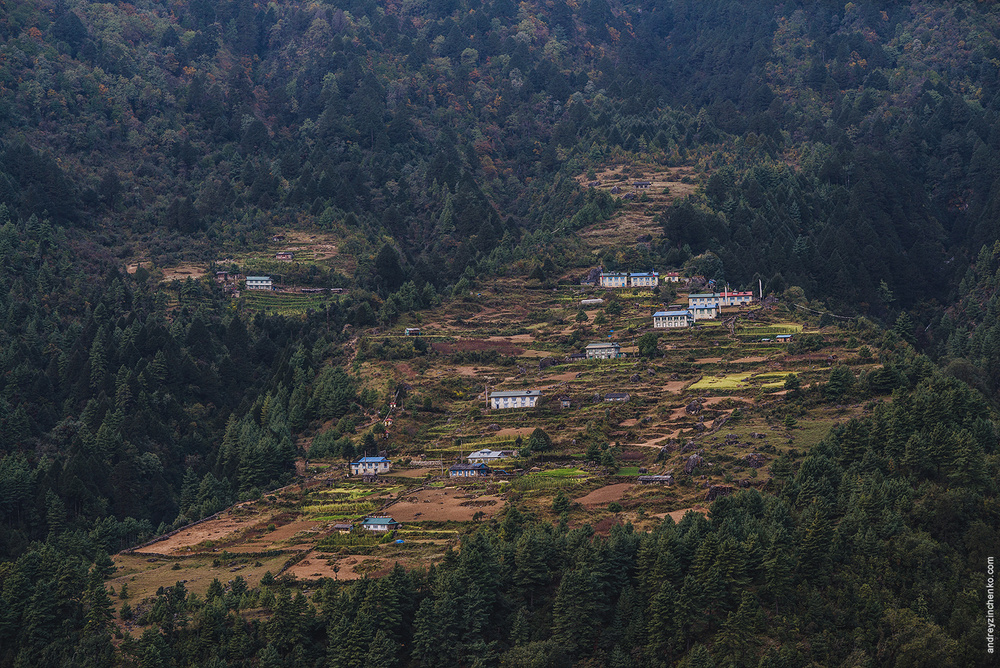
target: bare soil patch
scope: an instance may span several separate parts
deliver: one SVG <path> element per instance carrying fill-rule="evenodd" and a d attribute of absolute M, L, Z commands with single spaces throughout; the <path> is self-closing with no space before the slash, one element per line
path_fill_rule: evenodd
<path fill-rule="evenodd" d="M 389 507 L 386 512 L 399 522 L 426 521 L 471 521 L 477 512 L 482 512 L 491 517 L 503 507 L 504 498 L 496 496 L 482 496 L 473 498 L 462 488 L 434 488 L 420 491 L 411 495 L 406 495 L 398 502 Z"/>
<path fill-rule="evenodd" d="M 356 580 L 393 565 L 398 560 L 389 560 L 377 557 L 365 555 L 341 555 L 319 556 L 323 554 L 312 551 L 302 560 L 285 571 L 302 580 L 319 579 L 325 577 L 341 580 Z M 338 570 L 334 572 L 334 563 L 338 566 Z"/>
<path fill-rule="evenodd" d="M 386 474 L 386 477 L 421 478 L 425 476 L 428 473 L 434 473 L 439 472 L 439 469 L 434 467 L 423 467 L 419 468 L 406 470 L 394 470 L 390 473 Z"/>
<path fill-rule="evenodd" d="M 662 448 L 664 444 L 662 440 L 675 437 L 678 432 L 676 429 L 672 431 L 669 431 L 664 434 L 655 436 L 655 437 L 645 441 L 629 445 L 631 447 Z"/>
<path fill-rule="evenodd" d="M 395 365 L 397 371 L 403 376 L 408 379 L 418 378 L 418 373 L 414 370 L 410 364 L 404 362 L 400 362 Z"/>
<path fill-rule="evenodd" d="M 531 343 L 534 339 L 533 334 L 521 334 L 509 336 L 492 336 L 487 338 L 486 341 L 501 342 L 508 342 Z"/>
<path fill-rule="evenodd" d="M 135 550 L 136 554 L 177 554 L 183 552 L 189 552 L 188 548 L 192 548 L 207 540 L 217 541 L 225 539 L 240 531 L 266 520 L 264 516 L 257 514 L 245 516 L 234 516 L 228 513 L 222 517 L 208 521 L 180 531 L 169 538 Z"/>
<path fill-rule="evenodd" d="M 697 359 L 694 361 L 698 364 L 707 364 L 718 363 L 722 361 L 723 357 L 708 357 L 704 358 Z"/>
<path fill-rule="evenodd" d="M 183 280 L 189 278 L 198 279 L 206 274 L 206 268 L 202 266 L 191 263 L 183 263 L 174 267 L 163 268 L 163 282 L 167 282 L 175 280 Z"/>
<path fill-rule="evenodd" d="M 155 594 L 158 588 L 173 586 L 177 581 L 185 580 L 185 588 L 190 592 L 204 595 L 213 579 L 217 578 L 223 582 L 241 575 L 251 587 L 256 587 L 266 571 L 277 572 L 288 558 L 286 553 L 235 566 L 212 566 L 213 556 L 206 555 L 189 559 L 174 559 L 149 561 L 146 555 L 119 554 L 112 557 L 117 569 L 117 575 L 105 583 L 120 591 L 121 584 L 128 582 L 131 603 Z M 175 564 L 182 566 L 179 570 L 172 569 Z"/>
<path fill-rule="evenodd" d="M 765 356 L 749 356 L 733 360 L 732 359 L 732 363 L 758 363 L 767 361 L 769 359 Z"/>
<path fill-rule="evenodd" d="M 680 522 L 681 520 L 687 512 L 692 512 L 699 513 L 703 515 L 707 515 L 709 510 L 701 506 L 696 506 L 666 513 L 662 516 L 669 516 L 676 522 Z"/>
<path fill-rule="evenodd" d="M 338 253 L 337 239 L 329 235 L 299 230 L 292 230 L 285 233 L 286 237 L 284 245 L 284 250 L 297 251 L 312 250 L 315 260 L 320 261 L 335 257 Z"/>
<path fill-rule="evenodd" d="M 450 354 L 458 352 L 465 352 L 493 350 L 506 355 L 519 355 L 523 353 L 524 349 L 504 340 L 495 341 L 478 339 L 464 339 L 453 342 L 433 342 L 432 347 L 435 351 L 444 354 Z"/>
<path fill-rule="evenodd" d="M 692 382 L 689 380 L 680 380 L 676 381 L 671 381 L 662 386 L 662 389 L 667 392 L 678 393 L 682 392 L 685 386 Z"/>
<path fill-rule="evenodd" d="M 273 545 L 294 539 L 296 535 L 302 532 L 308 532 L 305 538 L 315 535 L 323 524 L 325 523 L 313 520 L 297 520 L 277 527 L 275 531 L 269 532 L 255 539 L 255 542 Z"/>
<path fill-rule="evenodd" d="M 634 486 L 632 483 L 619 483 L 603 487 L 593 491 L 586 495 L 575 500 L 586 507 L 593 507 L 603 505 L 615 501 L 620 501 L 626 492 Z"/>

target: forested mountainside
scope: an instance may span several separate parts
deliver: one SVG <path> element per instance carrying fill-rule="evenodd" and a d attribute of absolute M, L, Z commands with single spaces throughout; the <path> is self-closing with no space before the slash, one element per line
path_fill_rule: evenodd
<path fill-rule="evenodd" d="M 0 338 L 0 665 L 49 666 L 521 665 L 983 665 L 979 580 L 984 556 L 997 551 L 995 402 L 1000 385 L 995 324 L 1000 204 L 1000 13 L 992 2 L 824 3 L 717 0 L 538 2 L 451 0 L 321 3 L 182 0 L 173 3 L 0 0 Z M 351 584 L 327 583 L 307 601 L 286 578 L 249 588 L 220 585 L 204 598 L 170 587 L 145 611 L 146 635 L 113 645 L 106 555 L 291 481 L 302 438 L 323 426 L 326 452 L 346 459 L 375 442 L 355 428 L 395 387 L 376 393 L 356 373 L 356 330 L 387 325 L 495 276 L 576 280 L 595 265 L 632 270 L 681 267 L 695 257 L 713 278 L 785 294 L 846 316 L 862 315 L 882 370 L 866 377 L 876 391 L 852 393 L 853 374 L 834 376 L 815 401 L 874 401 L 800 460 L 776 460 L 774 494 L 745 491 L 714 506 L 708 520 L 690 517 L 647 534 L 619 526 L 608 538 L 514 511 L 463 536 L 461 550 L 433 569 Z M 302 317 L 265 315 L 240 308 L 213 283 L 187 280 L 168 296 L 146 269 L 127 274 L 125 263 L 208 262 L 258 248 L 278 229 L 329 233 L 357 266 L 352 275 L 314 267 L 301 283 L 346 290 Z M 637 178 L 650 169 L 691 167 L 697 188 L 654 218 L 662 234 L 638 245 L 631 238 L 591 253 L 578 243 L 581 229 L 615 216 L 623 202 L 585 184 L 608 165 L 626 165 Z"/>
<path fill-rule="evenodd" d="M 502 517 L 464 533 L 460 547 L 428 570 L 407 571 L 398 565 L 385 577 L 343 582 L 328 578 L 306 591 L 291 578 L 266 576 L 250 587 L 241 575 L 224 584 L 216 578 L 201 597 L 180 581 L 133 607 L 122 585 L 121 615 L 146 627 L 140 638 L 126 634 L 116 649 L 112 642 L 113 604 L 103 582 L 113 571 L 107 559 L 88 550 L 85 536 L 63 531 L 50 511 L 52 536 L 3 568 L 0 656 L 7 665 L 152 666 L 688 666 L 987 666 L 991 662 L 984 648 L 982 566 L 997 546 L 996 428 L 980 395 L 960 382 L 941 376 L 906 344 L 890 344 L 883 349 L 898 384 L 891 402 L 878 402 L 871 411 L 836 428 L 800 462 L 784 455 L 772 465 L 775 484 L 769 493 L 748 490 L 714 501 L 708 519 L 690 512 L 678 524 L 668 517 L 650 533 L 619 524 L 602 536 L 586 525 L 570 529 L 565 519 L 555 525 L 511 506 Z M 865 392 L 832 379 L 822 392 L 835 401 Z"/>
<path fill-rule="evenodd" d="M 991 3 L 791 3 L 741 2 L 527 3 L 435 2 L 330 4 L 223 2 L 133 3 L 5 2 L 0 27 L 0 123 L 5 139 L 1 199 L 20 216 L 47 213 L 52 223 L 86 229 L 119 253 L 163 260 L 206 255 L 209 249 L 259 243 L 274 225 L 316 226 L 341 231 L 356 254 L 371 257 L 387 238 L 403 253 L 407 276 L 438 285 L 456 281 L 465 269 L 526 274 L 544 254 L 562 268 L 588 262 L 558 240 L 598 214 L 573 178 L 605 163 L 695 165 L 708 180 L 703 192 L 664 216 L 665 240 L 635 263 L 680 262 L 707 249 L 723 259 L 718 273 L 737 285 L 761 277 L 776 288 L 795 285 L 844 309 L 882 316 L 930 298 L 946 299 L 981 244 L 997 235 L 998 16 Z"/>

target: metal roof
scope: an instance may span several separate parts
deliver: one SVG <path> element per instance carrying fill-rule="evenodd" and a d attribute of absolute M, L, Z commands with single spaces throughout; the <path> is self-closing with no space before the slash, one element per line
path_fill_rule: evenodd
<path fill-rule="evenodd" d="M 400 524 L 390 517 L 386 518 L 366 517 L 362 523 L 364 525 L 381 525 Z"/>
<path fill-rule="evenodd" d="M 541 392 L 538 390 L 522 390 L 518 391 L 498 391 L 490 393 L 490 398 L 499 397 L 510 397 L 533 396 L 540 396 Z"/>
<path fill-rule="evenodd" d="M 268 281 L 272 280 L 270 276 L 247 276 L 246 279 L 247 281 L 258 280 L 264 280 Z"/>
<path fill-rule="evenodd" d="M 390 460 L 384 457 L 362 457 L 357 461 L 353 463 L 355 463 L 382 462 L 390 462 Z"/>
<path fill-rule="evenodd" d="M 595 342 L 587 345 L 586 347 L 587 349 L 596 348 L 607 348 L 609 347 L 620 348 L 620 344 L 612 342 Z"/>
<path fill-rule="evenodd" d="M 654 317 L 673 316 L 689 316 L 691 315 L 690 311 L 686 310 L 679 310 L 675 311 L 663 311 L 657 312 L 653 314 Z"/>

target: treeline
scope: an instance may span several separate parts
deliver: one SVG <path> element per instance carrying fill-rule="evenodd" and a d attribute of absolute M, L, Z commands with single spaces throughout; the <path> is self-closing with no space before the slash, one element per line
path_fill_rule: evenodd
<path fill-rule="evenodd" d="M 1000 329 L 996 317 L 1000 309 L 1000 243 L 994 242 L 982 247 L 975 261 L 967 270 L 956 290 L 954 303 L 945 310 L 922 314 L 930 323 L 923 332 L 920 343 L 940 359 L 947 373 L 977 388 L 995 404 L 1000 400 Z"/>
<path fill-rule="evenodd" d="M 368 393 L 358 393 L 356 380 L 330 361 L 339 358 L 344 327 L 374 324 L 379 303 L 371 293 L 353 293 L 330 301 L 327 309 L 296 320 L 238 313 L 214 286 L 193 283 L 181 292 L 182 304 L 167 312 L 156 287 L 117 269 L 112 259 L 80 236 L 34 217 L 17 222 L 0 206 L 0 278 L 8 288 L 0 297 L 0 527 L 0 556 L 17 557 L 33 542 L 65 534 L 104 550 L 118 550 L 169 527 L 215 512 L 242 498 L 251 498 L 291 477 L 299 453 L 295 439 L 313 424 L 354 414 L 375 399 Z M 411 290 L 401 289 L 401 304 L 410 307 Z"/>
<path fill-rule="evenodd" d="M 208 256 L 210 246 L 262 245 L 269 227 L 311 225 L 340 233 L 360 262 L 355 284 L 387 294 L 374 261 L 388 238 L 398 253 L 405 280 L 453 286 L 465 272 L 528 274 L 548 257 L 558 272 L 590 261 L 571 233 L 612 213 L 609 196 L 581 188 L 575 178 L 612 162 L 694 167 L 709 179 L 697 196 L 663 216 L 667 241 L 650 256 L 626 243 L 624 264 L 680 264 L 709 250 L 721 260 L 718 274 L 740 285 L 762 278 L 776 289 L 793 284 L 840 307 L 887 318 L 928 298 L 942 299 L 965 270 L 972 250 L 995 237 L 1000 69 L 996 67 L 998 18 L 990 6 L 863 2 L 837 7 L 820 4 L 681 0 L 614 7 L 602 0 L 579 4 L 449 2 L 406 7 L 357 1 L 341 6 L 284 2 L 263 7 L 239 0 L 221 3 L 181 2 L 169 12 L 149 1 L 119 6 L 70 1 L 51 11 L 36 1 L 1 10 L 0 125 L 9 137 L 0 160 L 0 200 L 24 217 L 46 213 L 57 224 L 99 227 L 114 246 L 140 238 L 156 247 L 174 233 L 173 253 Z M 302 276 L 306 282 L 343 284 L 342 277 Z"/>
<path fill-rule="evenodd" d="M 187 593 L 181 583 L 164 591 L 152 602 L 127 611 L 151 626 L 138 638 L 127 637 L 117 650 L 128 665 L 229 666 L 409 666 L 514 665 L 702 666 L 883 665 L 987 666 L 981 623 L 985 560 L 1000 544 L 996 503 L 997 430 L 979 394 L 958 382 L 932 373 L 861 417 L 850 419 L 804 457 L 783 456 L 771 465 L 773 495 L 749 489 L 715 501 L 707 518 L 692 513 L 676 524 L 669 518 L 648 534 L 619 525 L 604 537 L 586 525 L 548 524 L 513 506 L 502 516 L 462 536 L 461 548 L 427 571 L 408 572 L 398 567 L 385 577 L 347 582 L 325 580 L 307 600 L 292 579 L 265 577 L 259 588 L 214 583 L 205 598 Z M 60 621 L 37 610 L 60 584 L 53 546 L 30 551 L 9 567 L 2 599 L 6 624 L 0 627 L 4 661 L 48 665 L 73 656 L 90 665 L 71 641 L 88 628 L 90 644 L 110 654 L 106 602 L 87 588 L 82 565 L 74 581 L 78 597 Z M 268 613 L 264 619 L 239 613 L 262 608 Z"/>

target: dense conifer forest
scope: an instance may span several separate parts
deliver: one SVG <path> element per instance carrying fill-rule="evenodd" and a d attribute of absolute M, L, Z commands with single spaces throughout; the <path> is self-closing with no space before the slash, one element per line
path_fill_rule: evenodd
<path fill-rule="evenodd" d="M 329 2 L 0 0 L 0 416 L 0 665 L 23 666 L 762 666 L 985 666 L 983 564 L 1000 546 L 997 492 L 1000 385 L 1000 12 L 992 2 L 767 3 L 760 0 L 581 1 L 433 0 Z M 597 265 L 622 270 L 695 266 L 709 279 L 807 299 L 812 308 L 853 318 L 883 366 L 862 381 L 835 371 L 810 397 L 819 404 L 871 402 L 796 460 L 776 459 L 773 488 L 717 499 L 707 517 L 691 514 L 646 533 L 623 523 L 603 534 L 516 508 L 469 529 L 440 565 L 351 582 L 325 580 L 308 594 L 288 578 L 214 583 L 205 597 L 167 586 L 143 611 L 144 634 L 116 637 L 120 603 L 108 595 L 109 555 L 293 481 L 303 434 L 329 424 L 319 448 L 344 460 L 371 446 L 354 428 L 380 399 L 350 366 L 366 353 L 356 332 L 392 325 L 404 313 L 427 311 L 496 277 L 575 283 Z M 258 250 L 284 228 L 335 234 L 354 274 L 314 268 L 295 277 L 302 285 L 344 289 L 321 308 L 294 317 L 242 310 L 214 282 L 187 280 L 168 302 L 154 268 Z M 655 217 L 663 237 L 589 253 L 580 245 L 579 230 L 614 216 L 621 203 L 579 177 L 610 163 L 696 170 L 697 188 Z"/>

